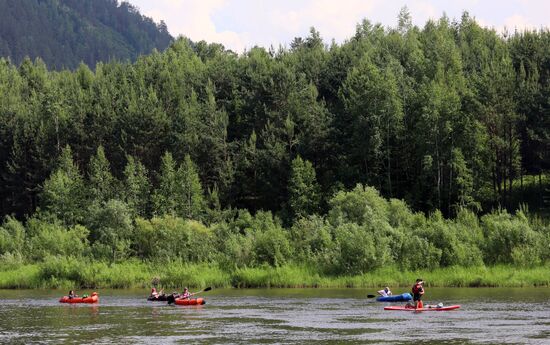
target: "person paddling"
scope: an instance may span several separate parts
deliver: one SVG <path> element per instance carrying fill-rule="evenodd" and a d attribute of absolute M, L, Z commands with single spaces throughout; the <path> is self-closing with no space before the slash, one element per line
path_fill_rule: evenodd
<path fill-rule="evenodd" d="M 390 287 L 385 287 L 384 289 L 377 291 L 378 294 L 383 297 L 387 297 L 392 295 L 392 293 L 390 289 L 388 288 Z"/>
<path fill-rule="evenodd" d="M 70 290 L 68 294 L 68 298 L 71 299 L 78 297 L 79 296 L 75 294 L 74 290 Z"/>
<path fill-rule="evenodd" d="M 195 294 L 190 293 L 187 287 L 185 287 L 183 292 L 181 296 L 179 297 L 185 299 L 191 299 L 189 298 Z"/>
<path fill-rule="evenodd" d="M 421 300 L 424 293 L 423 283 L 424 283 L 422 279 L 417 279 L 415 284 L 412 288 L 413 300 L 415 304 L 415 309 L 422 308 L 423 308 L 423 304 L 422 300 Z"/>
<path fill-rule="evenodd" d="M 153 287 L 151 291 L 150 297 L 154 298 L 158 298 L 159 296 L 159 295 L 155 287 Z"/>

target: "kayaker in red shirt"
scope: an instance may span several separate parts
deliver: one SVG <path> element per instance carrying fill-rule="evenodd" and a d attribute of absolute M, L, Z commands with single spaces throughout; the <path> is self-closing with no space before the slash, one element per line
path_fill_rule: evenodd
<path fill-rule="evenodd" d="M 423 283 L 422 279 L 417 279 L 415 284 L 412 288 L 413 300 L 415 304 L 415 309 L 422 308 L 423 308 L 423 303 L 421 299 L 424 293 Z"/>

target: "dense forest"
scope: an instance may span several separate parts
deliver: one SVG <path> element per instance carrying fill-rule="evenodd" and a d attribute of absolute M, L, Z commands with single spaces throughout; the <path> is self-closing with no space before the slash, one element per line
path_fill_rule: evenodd
<path fill-rule="evenodd" d="M 0 253 L 6 262 L 59 262 L 59 257 L 82 257 L 113 262 L 128 258 L 216 262 L 225 267 L 279 266 L 289 262 L 308 263 L 323 272 L 356 274 L 392 264 L 407 269 L 505 264 L 536 265 L 550 260 L 550 228 L 544 214 L 550 164 L 550 32 L 546 30 L 501 35 L 480 26 L 466 12 L 458 22 L 443 17 L 420 28 L 412 25 L 409 13 L 403 8 L 396 28 L 387 28 L 364 21 L 358 25 L 354 36 L 342 44 L 326 44 L 314 28 L 306 38 L 296 38 L 288 48 L 254 48 L 239 56 L 220 45 L 178 39 L 166 51 L 140 57 L 135 63 L 99 63 L 94 70 L 82 63 L 75 71 L 49 71 L 43 61 L 26 59 L 18 66 L 0 59 L 0 214 L 6 217 L 0 231 Z"/>
<path fill-rule="evenodd" d="M 120 3 L 116 0 L 1 0 L 0 5 L 0 56 L 9 57 L 16 64 L 20 64 L 26 56 L 33 58 L 39 57 L 51 68 L 76 68 L 81 61 L 93 67 L 97 62 L 115 60 L 124 61 L 129 60 L 133 61 L 142 54 L 149 54 L 153 49 L 164 50 L 173 40 L 163 22 L 156 24 L 149 18 L 141 15 L 137 9 L 127 2 Z"/>

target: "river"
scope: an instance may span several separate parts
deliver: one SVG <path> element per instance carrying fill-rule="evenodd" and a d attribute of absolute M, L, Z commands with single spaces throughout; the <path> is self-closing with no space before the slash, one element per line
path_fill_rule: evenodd
<path fill-rule="evenodd" d="M 426 312 L 420 313 L 382 310 L 387 303 L 381 303 L 365 297 L 374 290 L 344 289 L 215 289 L 202 295 L 208 300 L 204 306 L 170 306 L 160 302 L 147 302 L 144 297 L 148 290 L 99 290 L 100 302 L 96 305 L 69 305 L 57 303 L 62 292 L 49 290 L 0 290 L 0 343 L 99 344 L 329 344 L 337 343 L 370 344 L 550 344 L 550 288 L 503 289 L 499 288 L 427 288 L 425 303 L 461 304 L 461 309 L 445 312 Z M 405 289 L 395 289 L 394 293 L 402 293 Z"/>

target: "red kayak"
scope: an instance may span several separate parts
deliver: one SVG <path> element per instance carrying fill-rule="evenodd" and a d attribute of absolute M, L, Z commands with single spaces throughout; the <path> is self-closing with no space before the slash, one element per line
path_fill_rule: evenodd
<path fill-rule="evenodd" d="M 88 297 L 84 297 L 86 298 L 81 297 L 69 298 L 68 296 L 64 296 L 58 301 L 61 303 L 96 303 L 99 301 L 99 297 L 97 293 L 95 292 Z"/>
<path fill-rule="evenodd" d="M 435 306 L 426 306 L 422 308 L 415 309 L 414 307 L 394 306 L 390 306 L 384 307 L 384 310 L 388 310 L 407 311 L 414 311 L 418 312 L 429 311 L 445 311 L 454 310 L 460 308 L 460 305 L 454 305 L 450 306 L 439 307 Z"/>
<path fill-rule="evenodd" d="M 206 303 L 206 301 L 202 298 L 190 299 L 178 298 L 176 299 L 175 300 L 175 304 L 180 305 L 202 305 Z"/>

